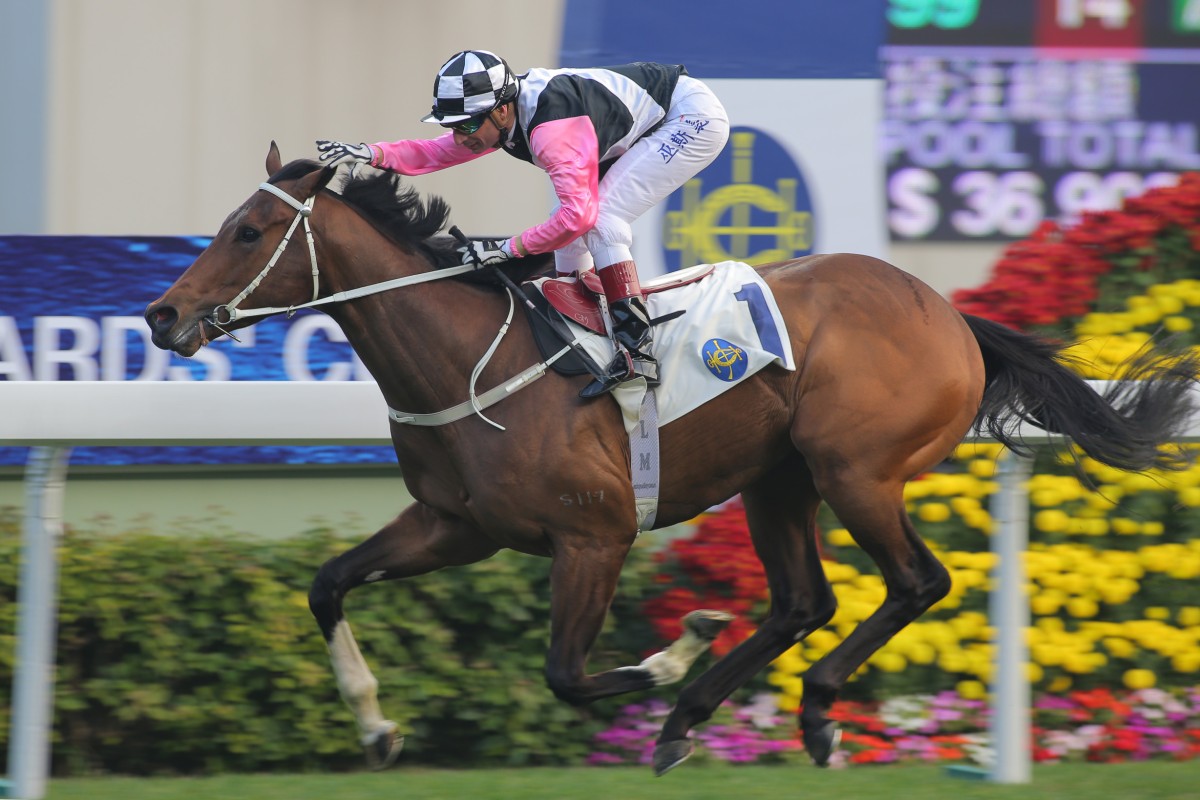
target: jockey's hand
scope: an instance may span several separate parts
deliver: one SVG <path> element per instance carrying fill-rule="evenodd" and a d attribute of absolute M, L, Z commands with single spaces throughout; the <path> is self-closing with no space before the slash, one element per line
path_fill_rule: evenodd
<path fill-rule="evenodd" d="M 465 245 L 458 248 L 463 264 L 474 264 L 484 266 L 496 265 L 513 258 L 508 240 L 495 240 L 484 239 L 480 240 L 472 240 L 469 246 Z"/>
<path fill-rule="evenodd" d="M 329 140 L 316 140 L 316 146 L 319 153 L 319 160 L 329 166 L 336 166 L 348 163 L 362 163 L 370 165 L 374 159 L 374 152 L 366 143 L 352 144 Z"/>

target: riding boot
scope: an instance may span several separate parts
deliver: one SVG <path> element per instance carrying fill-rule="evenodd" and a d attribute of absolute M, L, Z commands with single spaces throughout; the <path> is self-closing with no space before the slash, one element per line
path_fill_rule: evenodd
<path fill-rule="evenodd" d="M 617 350 L 612 361 L 604 370 L 604 376 L 594 380 L 580 392 L 580 397 L 587 399 L 604 394 L 623 382 L 644 376 L 649 387 L 657 386 L 659 381 L 657 360 L 650 353 L 653 344 L 649 314 L 642 298 L 641 289 L 634 262 L 623 261 L 601 269 L 599 273 L 607 301 Z"/>

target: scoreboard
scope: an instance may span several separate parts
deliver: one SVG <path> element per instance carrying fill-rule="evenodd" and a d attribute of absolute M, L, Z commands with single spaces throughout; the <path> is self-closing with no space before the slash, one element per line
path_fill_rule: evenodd
<path fill-rule="evenodd" d="M 1117 208 L 1125 197 L 1177 181 L 1179 173 L 1200 167 L 1200 0 L 887 0 L 887 42 L 881 53 L 886 84 L 883 141 L 888 183 L 888 222 L 892 240 L 1007 240 L 1027 237 L 1045 218 L 1070 222 L 1084 211 Z"/>

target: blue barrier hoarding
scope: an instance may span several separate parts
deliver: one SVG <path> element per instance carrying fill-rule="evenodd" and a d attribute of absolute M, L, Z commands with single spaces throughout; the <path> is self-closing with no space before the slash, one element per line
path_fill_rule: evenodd
<path fill-rule="evenodd" d="M 204 237 L 95 237 L 0 236 L 0 380 L 100 380 L 123 381 L 160 380 L 371 380 L 335 323 L 324 315 L 305 311 L 290 319 L 272 319 L 238 333 L 239 343 L 222 337 L 189 360 L 153 347 L 142 313 L 146 305 L 164 292 L 210 242 Z M 395 463 L 389 447 L 274 447 L 164 448 L 81 448 L 73 457 L 74 464 Z M 0 466 L 24 463 L 22 448 L 1 448 Z M 203 409 L 180 409 L 180 413 L 203 413 Z"/>

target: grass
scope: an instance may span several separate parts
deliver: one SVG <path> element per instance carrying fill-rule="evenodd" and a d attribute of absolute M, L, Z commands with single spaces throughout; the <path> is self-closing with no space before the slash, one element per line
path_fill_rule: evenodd
<path fill-rule="evenodd" d="M 654 778 L 648 768 L 541 768 L 451 771 L 399 768 L 383 773 L 288 775 L 230 775 L 202 778 L 90 778 L 52 780 L 47 800 L 191 800 L 210 797 L 243 800 L 374 800 L 397 797 L 406 800 L 514 799 L 525 800 L 715 800 L 801 797 L 805 800 L 1013 800 L 1035 798 L 1059 800 L 1093 800 L 1098 797 L 1118 797 L 1128 800 L 1182 798 L 1196 798 L 1200 779 L 1200 760 L 1180 763 L 1156 762 L 1137 764 L 1064 764 L 1035 767 L 1032 785 L 1003 785 L 948 776 L 945 767 L 896 765 L 855 767 L 841 770 L 820 770 L 807 765 L 736 767 L 706 764 L 686 764 L 661 778 Z"/>

